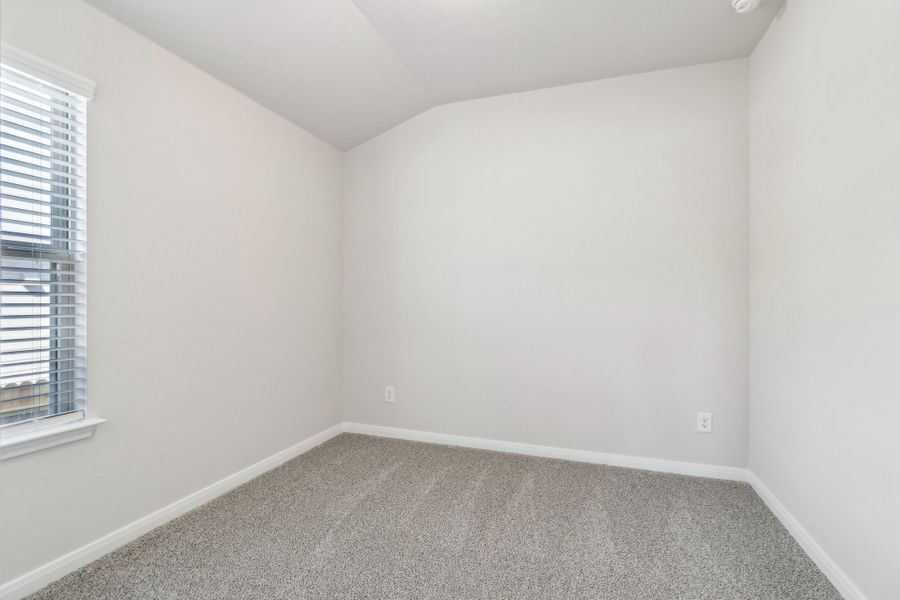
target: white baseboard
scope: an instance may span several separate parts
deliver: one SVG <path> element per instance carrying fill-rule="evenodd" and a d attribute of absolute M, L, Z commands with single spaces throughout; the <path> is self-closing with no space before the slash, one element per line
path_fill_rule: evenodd
<path fill-rule="evenodd" d="M 755 474 L 744 468 L 675 461 L 553 447 L 347 422 L 336 425 L 229 476 L 21 576 L 0 585 L 0 600 L 18 600 L 138 537 L 307 451 L 344 432 L 543 457 L 711 478 L 748 482 L 803 549 L 846 600 L 868 600 L 860 590 Z"/>
<path fill-rule="evenodd" d="M 54 581 L 179 516 L 206 503 L 240 485 L 325 442 L 342 433 L 342 425 L 338 424 L 197 491 L 77 549 L 16 578 L 0 585 L 0 600 L 18 600 Z"/>
<path fill-rule="evenodd" d="M 344 426 L 344 432 L 470 448 L 481 449 L 540 457 L 560 459 L 597 464 L 719 479 L 742 481 L 747 481 L 747 470 L 740 467 L 724 466 L 613 454 L 479 438 L 429 432 L 406 429 L 346 422 Z"/>
<path fill-rule="evenodd" d="M 843 597 L 846 600 L 868 600 L 862 592 L 811 535 L 753 472 L 748 470 L 748 481 L 770 510 L 780 521 L 801 547 Z"/>
<path fill-rule="evenodd" d="M 569 449 L 511 442 L 365 424 L 344 422 L 344 432 L 470 448 L 480 449 L 606 465 L 745 482 L 749 483 L 771 511 L 780 521 L 801 547 L 846 600 L 868 600 L 865 596 L 785 507 L 777 499 L 755 474 L 744 468 L 693 463 Z"/>

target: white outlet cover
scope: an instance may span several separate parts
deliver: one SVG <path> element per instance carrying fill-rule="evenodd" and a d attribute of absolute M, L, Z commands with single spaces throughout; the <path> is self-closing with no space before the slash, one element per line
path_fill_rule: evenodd
<path fill-rule="evenodd" d="M 704 433 L 711 433 L 713 429 L 713 417 L 712 413 L 704 412 L 697 412 L 697 431 Z"/>
<path fill-rule="evenodd" d="M 395 403 L 395 391 L 393 386 L 386 386 L 384 390 L 384 401 L 387 403 Z"/>

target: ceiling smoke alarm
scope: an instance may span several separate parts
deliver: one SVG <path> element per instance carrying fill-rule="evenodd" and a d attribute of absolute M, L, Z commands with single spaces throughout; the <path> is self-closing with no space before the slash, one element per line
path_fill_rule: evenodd
<path fill-rule="evenodd" d="M 740 14 L 748 13 L 754 10 L 760 6 L 761 0 L 731 0 L 731 4 L 735 11 Z"/>

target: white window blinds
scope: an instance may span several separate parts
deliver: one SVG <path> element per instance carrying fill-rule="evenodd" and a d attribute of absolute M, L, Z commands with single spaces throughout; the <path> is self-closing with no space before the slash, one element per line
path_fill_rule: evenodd
<path fill-rule="evenodd" d="M 0 427 L 84 410 L 86 369 L 85 252 L 85 174 L 86 98 L 4 63 L 0 67 L 0 358 Z"/>

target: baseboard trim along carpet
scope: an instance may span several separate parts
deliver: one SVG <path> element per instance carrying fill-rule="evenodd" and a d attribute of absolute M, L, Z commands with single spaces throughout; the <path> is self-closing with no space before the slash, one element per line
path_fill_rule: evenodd
<path fill-rule="evenodd" d="M 462 436 L 347 422 L 343 424 L 345 432 L 463 447 L 558 459 L 677 474 L 738 481 L 747 481 L 746 468 L 723 466 L 587 451 Z"/>
<path fill-rule="evenodd" d="M 846 600 L 868 600 L 862 592 L 794 516 L 787 509 L 770 490 L 753 472 L 748 470 L 748 482 L 770 510 L 779 520 L 795 540 L 831 583 Z"/>
<path fill-rule="evenodd" d="M 792 536 L 846 600 L 867 600 L 867 598 L 844 572 L 754 473 L 745 468 L 714 465 L 577 450 L 488 439 L 349 422 L 344 422 L 344 432 L 462 447 L 480 449 L 542 457 L 702 477 L 747 482 Z"/>
<path fill-rule="evenodd" d="M 339 435 L 344 429 L 339 423 L 290 447 L 230 475 L 81 547 L 16 578 L 0 585 L 0 600 L 19 600 L 71 572 L 101 557 L 163 524 L 204 504 L 227 492 Z"/>
<path fill-rule="evenodd" d="M 343 432 L 510 453 L 677 474 L 748 482 L 782 524 L 846 600 L 867 600 L 867 598 L 800 523 L 772 493 L 755 474 L 745 468 L 666 460 L 562 448 L 357 423 L 346 422 L 329 428 L 263 460 L 241 470 L 17 578 L 0 585 L 0 600 L 19 600 L 61 577 L 81 567 L 177 517 L 212 500 L 238 486 L 327 441 Z"/>

